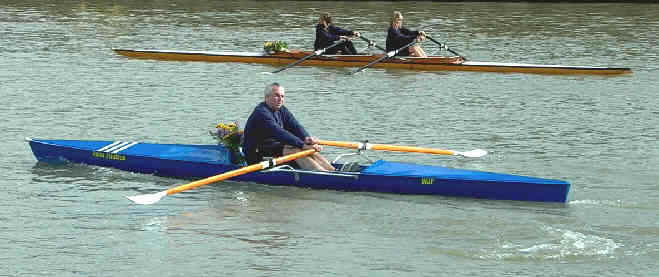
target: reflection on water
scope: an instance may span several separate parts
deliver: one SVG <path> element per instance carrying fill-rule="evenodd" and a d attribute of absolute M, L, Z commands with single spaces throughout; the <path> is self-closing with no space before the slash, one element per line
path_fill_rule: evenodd
<path fill-rule="evenodd" d="M 164 178 L 152 175 L 134 173 L 123 171 L 117 169 L 79 164 L 67 163 L 55 164 L 51 163 L 37 162 L 32 168 L 32 182 L 47 184 L 50 186 L 65 185 L 75 185 L 79 190 L 86 191 L 111 191 L 115 190 L 119 191 L 128 192 L 135 191 L 141 193 L 149 193 L 159 186 L 165 187 L 172 184 L 170 183 L 176 179 Z M 145 184 L 153 184 L 150 190 Z M 132 183 L 133 185 L 123 186 Z"/>

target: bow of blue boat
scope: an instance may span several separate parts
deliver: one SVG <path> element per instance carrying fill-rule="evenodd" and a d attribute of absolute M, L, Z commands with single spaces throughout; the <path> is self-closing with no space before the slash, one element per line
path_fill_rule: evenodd
<path fill-rule="evenodd" d="M 380 160 L 360 167 L 357 172 L 318 172 L 298 169 L 285 165 L 268 170 L 235 177 L 231 180 L 255 182 L 272 185 L 284 185 L 310 188 L 352 191 L 366 191 L 405 194 L 425 194 L 503 200 L 554 202 L 566 202 L 571 184 L 564 181 L 499 173 L 450 168 L 438 166 L 393 162 Z M 233 161 L 230 151 L 221 145 L 162 144 L 126 141 L 72 140 L 51 140 L 26 138 L 35 156 L 40 162 L 68 162 L 115 168 L 128 171 L 178 178 L 204 178 L 239 168 Z"/>

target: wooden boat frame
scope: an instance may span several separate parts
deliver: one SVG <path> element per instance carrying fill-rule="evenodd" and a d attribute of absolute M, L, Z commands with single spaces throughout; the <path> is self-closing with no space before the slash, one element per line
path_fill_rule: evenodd
<path fill-rule="evenodd" d="M 431 56 L 426 58 L 414 57 L 396 57 L 374 64 L 373 67 L 383 68 L 430 71 L 462 71 L 485 72 L 517 73 L 550 74 L 566 75 L 570 74 L 599 75 L 617 75 L 631 73 L 631 69 L 624 67 L 603 67 L 581 66 L 549 65 L 466 61 L 460 56 Z M 308 51 L 299 51 L 293 50 L 286 52 L 278 52 L 271 54 L 255 52 L 228 52 L 157 50 L 133 49 L 125 49 L 113 48 L 114 53 L 131 58 L 171 61 L 227 62 L 254 63 L 276 65 L 285 65 L 296 61 L 312 53 Z M 383 54 L 376 55 L 321 55 L 304 61 L 299 65 L 312 66 L 349 67 L 361 67 L 382 56 Z"/>

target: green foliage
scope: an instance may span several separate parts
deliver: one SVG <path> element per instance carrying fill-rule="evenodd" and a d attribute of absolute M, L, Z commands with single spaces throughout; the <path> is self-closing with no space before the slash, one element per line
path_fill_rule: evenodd
<path fill-rule="evenodd" d="M 270 53 L 286 51 L 288 50 L 288 45 L 286 42 L 280 41 L 268 41 L 264 43 L 264 50 L 266 53 Z"/>

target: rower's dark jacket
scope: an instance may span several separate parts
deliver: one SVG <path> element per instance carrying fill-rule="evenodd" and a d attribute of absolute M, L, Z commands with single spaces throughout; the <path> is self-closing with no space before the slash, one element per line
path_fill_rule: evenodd
<path fill-rule="evenodd" d="M 244 131 L 244 140 L 243 151 L 249 164 L 260 162 L 264 156 L 279 155 L 284 145 L 290 145 L 299 148 L 304 147 L 304 138 L 309 136 L 305 129 L 298 122 L 290 111 L 283 105 L 278 111 L 274 111 L 262 101 L 254 110 L 248 119 Z"/>
<path fill-rule="evenodd" d="M 395 50 L 400 48 L 412 42 L 419 35 L 419 31 L 413 31 L 403 27 L 397 28 L 389 27 L 386 42 L 386 50 L 387 52 Z M 395 55 L 400 56 L 409 56 L 409 48 L 402 49 Z"/>
<path fill-rule="evenodd" d="M 347 30 L 331 25 L 328 26 L 326 31 L 323 24 L 316 24 L 316 37 L 314 43 L 314 50 L 317 50 L 325 48 L 331 45 L 336 41 L 340 39 L 340 36 L 351 36 L 354 34 L 353 31 Z M 329 50 L 324 53 L 329 54 L 333 54 Z"/>

